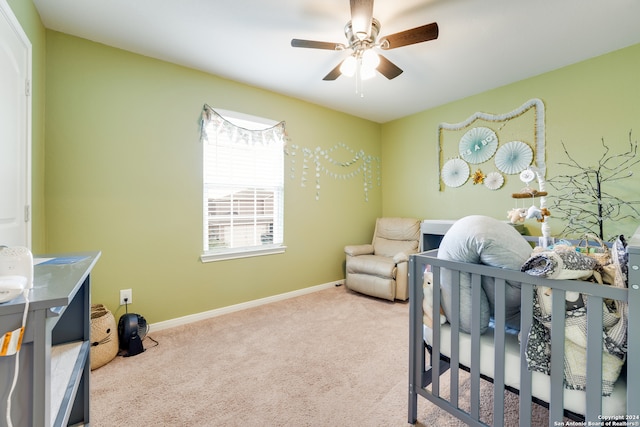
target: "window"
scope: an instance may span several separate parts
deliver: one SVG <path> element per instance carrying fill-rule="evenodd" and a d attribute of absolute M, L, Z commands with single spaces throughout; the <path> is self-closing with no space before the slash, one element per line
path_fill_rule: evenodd
<path fill-rule="evenodd" d="M 283 252 L 283 209 L 284 187 L 284 124 L 221 110 L 217 112 L 206 105 L 203 112 L 202 135 L 204 167 L 203 180 L 203 208 L 204 226 L 203 234 L 204 252 L 201 258 L 202 262 Z"/>

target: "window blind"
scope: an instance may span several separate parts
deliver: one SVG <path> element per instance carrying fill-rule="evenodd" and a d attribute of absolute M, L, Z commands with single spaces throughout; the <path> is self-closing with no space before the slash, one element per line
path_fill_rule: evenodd
<path fill-rule="evenodd" d="M 284 123 L 279 123 L 274 126 L 266 125 L 261 121 L 224 117 L 212 110 L 206 110 L 203 116 L 204 186 L 204 253 L 242 252 L 281 246 L 283 242 L 284 155 Z"/>

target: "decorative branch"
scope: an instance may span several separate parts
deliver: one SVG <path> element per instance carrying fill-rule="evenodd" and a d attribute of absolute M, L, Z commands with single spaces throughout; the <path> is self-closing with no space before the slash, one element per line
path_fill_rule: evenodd
<path fill-rule="evenodd" d="M 605 190 L 605 184 L 609 184 L 632 177 L 633 173 L 630 169 L 640 162 L 637 156 L 637 141 L 632 141 L 632 133 L 629 131 L 629 150 L 623 153 L 611 155 L 610 150 L 602 138 L 601 143 L 604 151 L 595 166 L 584 166 L 573 158 L 562 141 L 562 146 L 569 161 L 557 163 L 575 171 L 575 173 L 557 176 L 547 181 L 557 190 L 556 195 L 552 196 L 554 216 L 566 221 L 562 234 L 568 232 L 577 235 L 587 233 L 597 234 L 600 238 L 604 240 L 604 227 L 605 221 L 619 221 L 640 216 L 640 211 L 636 206 L 640 205 L 640 201 L 625 201 Z"/>

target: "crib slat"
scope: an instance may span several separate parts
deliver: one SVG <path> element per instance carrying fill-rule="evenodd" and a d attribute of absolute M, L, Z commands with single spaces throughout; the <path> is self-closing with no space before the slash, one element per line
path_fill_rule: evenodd
<path fill-rule="evenodd" d="M 526 356 L 526 346 L 528 341 L 527 332 L 531 329 L 533 316 L 533 298 L 534 286 L 526 283 L 521 283 L 521 329 L 520 362 L 520 389 L 519 410 L 520 418 L 519 423 L 520 427 L 527 427 L 531 426 L 532 403 L 532 374 L 528 367 Z"/>
<path fill-rule="evenodd" d="M 586 419 L 591 420 L 598 420 L 598 416 L 602 414 L 602 366 L 603 354 L 602 350 L 603 312 L 603 302 L 602 298 L 594 296 L 589 296 L 587 302 L 587 348 L 586 371 L 588 374 L 586 380 Z"/>
<path fill-rule="evenodd" d="M 432 350 L 430 359 L 431 359 L 432 374 L 431 383 L 432 386 L 431 391 L 434 396 L 440 396 L 440 374 L 441 372 L 440 367 L 441 363 L 440 359 L 441 345 L 441 332 L 440 328 L 439 317 L 432 317 Z M 433 286 L 434 292 L 437 288 L 438 295 L 440 291 L 440 277 L 439 270 L 436 278 L 436 272 L 434 271 L 433 277 L 434 279 Z M 435 299 L 432 303 L 434 307 L 436 306 Z"/>
<path fill-rule="evenodd" d="M 472 297 L 472 308 L 471 343 L 471 354 L 478 357 L 471 357 L 470 399 L 470 414 L 474 419 L 478 420 L 480 411 L 480 313 L 481 289 L 481 276 L 475 273 L 471 275 Z"/>
<path fill-rule="evenodd" d="M 425 268 L 412 256 L 409 261 L 409 283 L 410 301 L 409 316 L 410 320 L 409 331 L 409 374 L 408 407 L 408 422 L 413 425 L 417 419 L 417 404 L 418 396 L 416 390 L 417 387 L 422 387 L 420 378 L 424 369 L 424 350 L 422 336 L 422 328 L 418 328 L 422 323 L 421 312 L 422 304 L 416 304 L 415 302 L 420 301 L 420 293 L 417 277 L 419 270 Z M 420 356 L 421 352 L 422 358 Z"/>
<path fill-rule="evenodd" d="M 628 249 L 630 258 L 628 284 L 629 289 L 628 304 L 628 323 L 627 352 L 628 358 L 636 358 L 636 363 L 627 363 L 627 414 L 633 416 L 640 416 L 640 408 L 637 406 L 640 401 L 640 363 L 637 363 L 637 359 L 640 354 L 640 310 L 637 308 L 640 307 L 640 249 L 638 248 L 640 241 L 640 229 L 629 243 Z"/>
<path fill-rule="evenodd" d="M 550 382 L 551 384 L 549 408 L 549 425 L 554 425 L 554 423 L 563 420 L 564 397 L 563 395 L 564 367 L 564 350 L 565 328 L 565 315 L 566 311 L 565 300 L 565 290 L 554 288 L 552 292 L 552 310 L 551 333 L 551 363 Z"/>
<path fill-rule="evenodd" d="M 452 369 L 449 370 L 450 380 L 450 401 L 457 409 L 459 406 L 459 336 L 460 331 L 459 328 L 460 324 L 459 320 L 460 294 L 460 274 L 452 274 L 452 287 L 451 292 L 452 304 L 452 308 L 455 314 L 453 316 L 450 323 L 451 327 L 451 355 L 450 360 Z"/>
<path fill-rule="evenodd" d="M 494 298 L 495 304 L 494 323 L 495 321 L 494 334 L 494 395 L 493 426 L 500 426 L 504 425 L 504 405 L 505 359 L 505 326 L 506 322 L 505 317 L 506 298 L 505 294 L 506 288 L 506 281 L 503 279 L 495 279 L 495 294 Z"/>

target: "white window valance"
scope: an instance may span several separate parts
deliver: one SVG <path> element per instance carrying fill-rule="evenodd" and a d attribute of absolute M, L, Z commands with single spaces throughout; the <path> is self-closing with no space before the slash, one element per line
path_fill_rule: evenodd
<path fill-rule="evenodd" d="M 213 131 L 217 135 L 227 137 L 230 141 L 241 142 L 252 145 L 257 144 L 269 144 L 273 143 L 284 144 L 285 136 L 285 122 L 282 121 L 274 125 L 270 125 L 265 122 L 265 128 L 261 129 L 249 129 L 234 123 L 224 117 L 211 107 L 205 104 L 203 108 L 201 122 L 201 135 L 204 142 L 209 140 L 209 133 Z M 248 123 L 248 121 L 239 119 L 239 123 Z"/>

